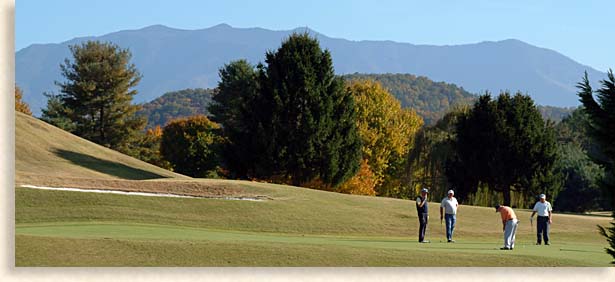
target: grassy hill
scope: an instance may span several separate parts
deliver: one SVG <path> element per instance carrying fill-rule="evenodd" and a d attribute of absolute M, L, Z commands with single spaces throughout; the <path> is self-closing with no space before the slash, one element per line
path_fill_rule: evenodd
<path fill-rule="evenodd" d="M 535 246 L 527 209 L 516 211 L 521 221 L 515 251 L 500 251 L 502 232 L 498 214 L 492 208 L 460 206 L 455 244 L 440 243 L 445 234 L 438 220 L 437 204 L 432 202 L 427 236 L 432 244 L 419 244 L 417 240 L 418 222 L 413 201 L 340 194 L 281 185 L 233 180 L 191 179 L 157 169 L 136 160 L 98 146 L 24 115 L 18 114 L 16 121 L 15 258 L 16 266 L 420 266 L 609 266 L 610 257 L 604 251 L 607 242 L 597 233 L 596 224 L 607 225 L 609 217 L 556 214 L 554 218 L 551 246 Z M 25 184 L 70 187 L 118 189 L 206 196 L 214 198 L 170 198 L 40 190 L 22 187 Z M 228 196 L 261 196 L 265 201 L 224 200 L 219 197 Z"/>
<path fill-rule="evenodd" d="M 189 177 L 174 173 L 93 143 L 27 115 L 16 112 L 15 127 L 15 159 L 16 181 L 20 183 L 29 179 L 36 180 L 68 178 L 113 179 L 128 179 L 132 180 L 166 178 L 175 178 L 188 179 Z"/>

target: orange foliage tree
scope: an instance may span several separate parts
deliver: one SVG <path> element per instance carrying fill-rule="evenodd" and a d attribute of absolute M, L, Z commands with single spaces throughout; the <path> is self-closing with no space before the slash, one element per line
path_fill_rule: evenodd
<path fill-rule="evenodd" d="M 21 89 L 16 85 L 15 86 L 15 110 L 23 113 L 28 115 L 32 115 L 32 113 L 30 109 L 28 104 L 23 101 L 22 102 L 23 93 Z"/>

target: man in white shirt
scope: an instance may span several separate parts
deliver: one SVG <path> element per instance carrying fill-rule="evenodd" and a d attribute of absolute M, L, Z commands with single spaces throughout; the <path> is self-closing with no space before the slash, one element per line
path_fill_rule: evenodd
<path fill-rule="evenodd" d="M 550 203 L 546 199 L 546 194 L 540 194 L 539 198 L 540 200 L 534 205 L 532 215 L 531 213 L 530 221 L 532 221 L 533 217 L 536 213 L 538 214 L 537 219 L 537 241 L 536 245 L 541 245 L 541 239 L 545 239 L 544 240 L 545 245 L 550 245 L 549 240 L 549 233 L 550 225 L 552 222 L 552 207 Z"/>
<path fill-rule="evenodd" d="M 440 208 L 440 218 L 442 223 L 443 217 L 446 221 L 446 230 L 447 242 L 454 243 L 453 236 L 454 229 L 456 220 L 456 214 L 458 206 L 458 202 L 454 196 L 454 190 L 448 190 L 447 197 L 442 200 Z"/>

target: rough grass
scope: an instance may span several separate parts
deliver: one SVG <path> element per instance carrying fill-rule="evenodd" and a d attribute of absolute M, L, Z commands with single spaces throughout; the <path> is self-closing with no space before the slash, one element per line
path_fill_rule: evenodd
<path fill-rule="evenodd" d="M 15 121 L 15 160 L 16 180 L 20 181 L 21 177 L 34 176 L 74 177 L 112 179 L 145 179 L 168 178 L 188 178 L 122 154 L 78 137 L 25 114 L 16 112 Z"/>

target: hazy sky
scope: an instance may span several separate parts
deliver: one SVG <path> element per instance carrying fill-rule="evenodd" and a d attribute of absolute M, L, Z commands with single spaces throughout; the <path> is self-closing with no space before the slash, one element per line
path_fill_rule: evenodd
<path fill-rule="evenodd" d="M 276 30 L 286 30 L 298 27 L 309 27 L 328 36 L 353 40 L 389 40 L 418 44 L 451 45 L 515 38 L 537 46 L 555 50 L 581 63 L 603 71 L 615 66 L 615 1 L 607 0 L 570 1 L 566 0 L 501 0 L 450 1 L 438 0 L 423 1 L 397 0 L 364 1 L 360 0 L 305 0 L 301 1 L 263 0 L 250 1 L 220 0 L 211 1 L 207 0 L 55 0 L 51 1 L 16 0 L 15 31 L 15 47 L 17 51 L 34 43 L 57 43 L 81 36 L 97 36 L 121 30 L 136 29 L 155 24 L 162 24 L 170 27 L 184 29 L 200 29 L 223 23 L 236 27 L 260 27 Z"/>

